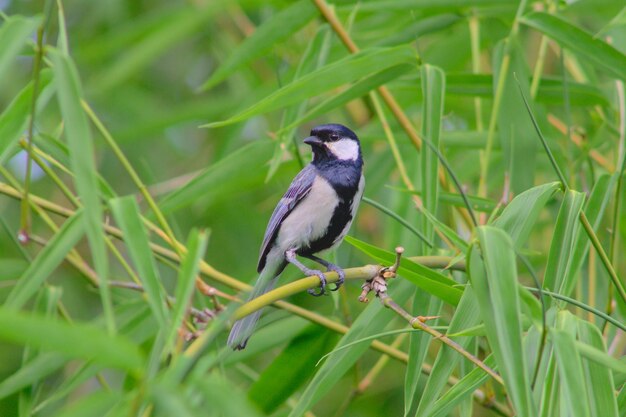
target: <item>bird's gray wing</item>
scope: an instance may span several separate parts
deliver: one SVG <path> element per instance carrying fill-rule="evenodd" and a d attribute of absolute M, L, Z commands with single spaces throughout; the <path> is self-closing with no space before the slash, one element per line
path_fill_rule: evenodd
<path fill-rule="evenodd" d="M 266 230 L 261 248 L 257 270 L 261 272 L 265 266 L 266 262 L 266 258 L 278 233 L 280 226 L 285 218 L 310 191 L 316 176 L 315 168 L 311 165 L 308 165 L 295 177 L 287 191 L 277 205 L 271 217 Z"/>

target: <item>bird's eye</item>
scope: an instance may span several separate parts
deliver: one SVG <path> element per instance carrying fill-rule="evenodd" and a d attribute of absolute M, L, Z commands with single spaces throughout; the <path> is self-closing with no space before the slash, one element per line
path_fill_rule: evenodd
<path fill-rule="evenodd" d="M 332 141 L 336 141 L 339 140 L 339 136 L 336 134 L 331 134 L 330 136 L 330 140 Z"/>

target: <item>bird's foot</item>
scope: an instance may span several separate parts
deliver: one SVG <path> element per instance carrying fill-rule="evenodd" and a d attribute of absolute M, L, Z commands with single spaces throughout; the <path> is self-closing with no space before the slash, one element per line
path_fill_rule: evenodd
<path fill-rule="evenodd" d="M 315 275 L 319 277 L 320 283 L 320 288 L 318 292 L 315 288 L 308 289 L 307 292 L 311 295 L 317 297 L 328 294 L 326 290 L 327 282 L 326 277 L 322 271 L 316 270 L 308 270 L 304 271 L 306 275 L 310 276 Z"/>
<path fill-rule="evenodd" d="M 330 291 L 337 291 L 343 284 L 345 280 L 345 274 L 343 270 L 339 267 L 335 265 L 331 264 L 328 266 L 328 270 L 336 272 L 338 276 L 338 280 L 334 283 L 334 287 L 330 288 Z"/>

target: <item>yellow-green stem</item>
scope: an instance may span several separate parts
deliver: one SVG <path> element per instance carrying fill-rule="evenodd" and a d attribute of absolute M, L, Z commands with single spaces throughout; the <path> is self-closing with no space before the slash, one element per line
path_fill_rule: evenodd
<path fill-rule="evenodd" d="M 421 330 L 431 335 L 431 336 L 445 344 L 457 352 L 480 368 L 488 374 L 501 385 L 504 385 L 504 382 L 500 376 L 492 369 L 457 343 L 443 334 L 422 322 L 419 317 L 414 317 L 393 301 L 394 300 L 385 293 L 380 293 L 379 297 L 384 306 L 391 309 L 406 320 L 415 329 Z"/>

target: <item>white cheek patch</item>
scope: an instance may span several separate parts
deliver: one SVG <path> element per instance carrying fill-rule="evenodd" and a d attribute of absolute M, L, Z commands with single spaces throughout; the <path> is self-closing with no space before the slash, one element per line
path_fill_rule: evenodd
<path fill-rule="evenodd" d="M 326 143 L 327 147 L 333 155 L 339 159 L 344 160 L 357 160 L 359 152 L 359 148 L 358 144 L 355 140 L 349 139 L 342 139 L 335 142 L 330 142 Z"/>

